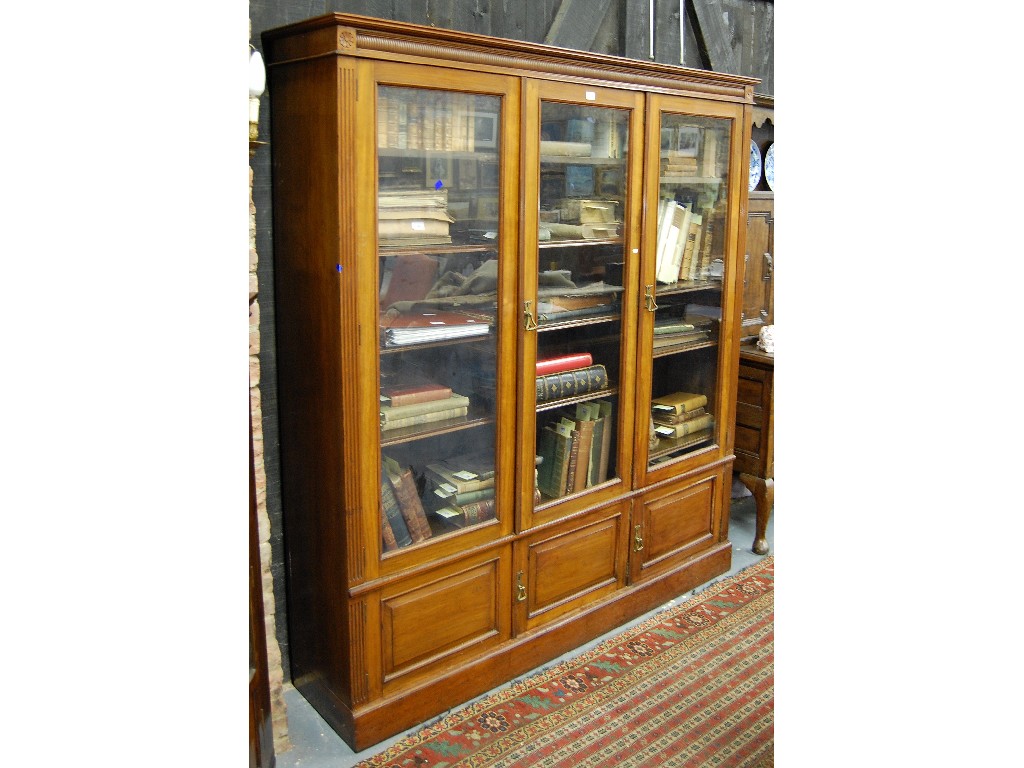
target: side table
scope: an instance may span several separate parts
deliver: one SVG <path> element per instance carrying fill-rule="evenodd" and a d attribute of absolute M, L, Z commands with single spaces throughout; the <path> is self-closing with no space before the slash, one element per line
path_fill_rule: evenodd
<path fill-rule="evenodd" d="M 756 506 L 756 531 L 752 551 L 757 554 L 766 554 L 769 549 L 766 538 L 767 524 L 774 505 L 773 400 L 774 354 L 760 351 L 755 345 L 742 345 L 740 351 L 736 415 L 735 444 L 735 470 L 741 483 L 753 494 Z"/>

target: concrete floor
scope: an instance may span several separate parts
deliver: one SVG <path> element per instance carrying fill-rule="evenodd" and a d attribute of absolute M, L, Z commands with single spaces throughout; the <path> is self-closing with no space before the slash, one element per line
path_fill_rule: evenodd
<path fill-rule="evenodd" d="M 418 726 L 379 743 L 357 754 L 330 728 L 303 697 L 291 685 L 286 685 L 284 693 L 288 714 L 291 749 L 276 756 L 276 768 L 350 768 L 360 761 L 385 750 L 389 746 L 407 734 L 419 731 L 424 726 Z M 679 600 L 683 600 L 702 591 L 711 584 L 748 567 L 762 558 L 751 551 L 754 535 L 756 514 L 753 499 L 743 487 L 736 483 L 733 487 L 734 498 L 731 505 L 729 536 L 733 544 L 732 566 L 729 572 L 698 588 L 546 664 L 542 668 L 579 655 L 607 639 L 669 607 Z M 768 523 L 767 538 L 770 547 L 769 554 L 774 553 L 774 512 Z M 539 668 L 520 677 L 527 677 L 538 672 Z"/>

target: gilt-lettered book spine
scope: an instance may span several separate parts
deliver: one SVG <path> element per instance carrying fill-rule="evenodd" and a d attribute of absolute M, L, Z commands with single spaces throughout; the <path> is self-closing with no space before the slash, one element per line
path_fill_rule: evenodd
<path fill-rule="evenodd" d="M 608 378 L 606 368 L 602 363 L 583 368 L 562 373 L 537 377 L 536 384 L 536 396 L 537 402 L 546 402 L 575 396 L 608 388 Z"/>
<path fill-rule="evenodd" d="M 431 537 L 432 532 L 419 496 L 411 470 L 406 469 L 401 475 L 394 479 L 394 486 L 397 499 L 413 543 L 418 543 Z"/>
<path fill-rule="evenodd" d="M 412 543 L 412 538 L 404 519 L 402 512 L 393 488 L 385 470 L 382 469 L 381 480 L 381 498 L 382 512 L 389 523 L 398 547 L 404 547 Z"/>

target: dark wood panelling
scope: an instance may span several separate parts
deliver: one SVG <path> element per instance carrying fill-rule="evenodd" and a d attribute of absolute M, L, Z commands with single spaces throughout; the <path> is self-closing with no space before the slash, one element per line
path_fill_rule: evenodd
<path fill-rule="evenodd" d="M 562 47 L 583 50 L 591 50 L 598 32 L 613 0 L 563 0 L 545 38 L 545 43 Z"/>

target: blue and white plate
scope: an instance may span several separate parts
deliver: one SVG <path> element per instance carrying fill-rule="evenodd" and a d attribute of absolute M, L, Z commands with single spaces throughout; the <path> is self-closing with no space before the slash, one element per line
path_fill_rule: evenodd
<path fill-rule="evenodd" d="M 769 147 L 766 153 L 764 163 L 764 172 L 767 184 L 772 191 L 774 191 L 774 143 L 769 146 Z"/>
<path fill-rule="evenodd" d="M 748 191 L 753 191 L 757 186 L 761 177 L 762 167 L 762 162 L 760 153 L 756 143 L 751 141 Z"/>

